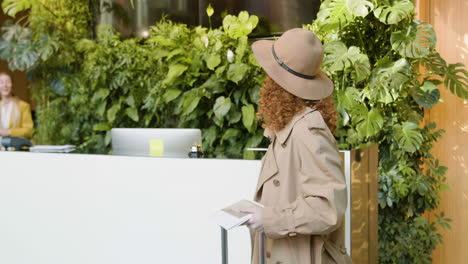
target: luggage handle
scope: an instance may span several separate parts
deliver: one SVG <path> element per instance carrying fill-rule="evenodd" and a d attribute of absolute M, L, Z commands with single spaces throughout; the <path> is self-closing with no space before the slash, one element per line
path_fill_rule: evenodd
<path fill-rule="evenodd" d="M 222 227 L 221 228 L 221 234 L 222 254 L 222 264 L 228 264 L 228 247 L 227 230 Z M 265 236 L 264 232 L 260 232 L 258 233 L 259 245 L 259 264 L 265 264 Z"/>

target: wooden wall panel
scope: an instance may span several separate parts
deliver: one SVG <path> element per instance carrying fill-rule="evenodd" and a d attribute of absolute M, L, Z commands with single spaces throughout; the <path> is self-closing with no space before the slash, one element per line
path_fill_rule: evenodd
<path fill-rule="evenodd" d="M 379 205 L 378 200 L 378 162 L 379 158 L 378 151 L 378 146 L 374 146 L 369 148 L 369 153 L 368 151 L 369 158 L 368 162 L 369 170 L 369 182 L 368 186 L 369 196 L 369 212 L 368 216 L 369 226 L 369 242 L 370 246 L 369 251 L 369 264 L 378 264 L 378 209 Z"/>
<path fill-rule="evenodd" d="M 441 95 L 444 102 L 439 104 L 431 110 L 426 111 L 426 122 L 436 122 L 438 127 L 447 130 L 442 139 L 438 141 L 432 153 L 440 160 L 442 164 L 448 167 L 447 182 L 451 189 L 443 192 L 441 202 L 438 211 L 444 211 L 447 216 L 453 219 L 452 230 L 444 231 L 443 245 L 439 246 L 433 254 L 433 263 L 438 264 L 454 263 L 452 264 L 467 263 L 468 255 L 468 172 L 467 166 L 468 156 L 468 102 L 452 95 L 445 87 L 440 87 Z M 461 62 L 468 66 L 468 0 L 419 0 L 417 7 L 421 19 L 425 20 L 433 25 L 438 37 L 437 51 L 450 63 Z"/>
<path fill-rule="evenodd" d="M 369 264 L 369 255 L 368 253 L 370 244 L 369 241 L 369 230 L 368 211 L 369 193 L 368 189 L 369 177 L 369 157 L 366 152 L 359 150 L 353 150 L 351 154 L 351 202 L 351 255 L 354 263 L 362 263 Z"/>
<path fill-rule="evenodd" d="M 377 176 L 378 156 L 378 146 L 373 146 L 367 148 L 355 150 L 351 152 L 351 255 L 354 263 L 365 264 L 377 264 L 378 246 L 377 228 L 378 220 L 378 180 Z"/>

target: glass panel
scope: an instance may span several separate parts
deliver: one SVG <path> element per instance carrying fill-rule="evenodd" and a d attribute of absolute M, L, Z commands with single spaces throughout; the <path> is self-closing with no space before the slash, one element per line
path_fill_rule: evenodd
<path fill-rule="evenodd" d="M 106 23 L 114 25 L 125 37 L 137 36 L 144 37 L 148 32 L 149 27 L 161 19 L 165 14 L 173 21 L 185 23 L 191 25 L 200 25 L 208 26 L 208 19 L 205 10 L 210 2 L 216 11 L 211 20 L 214 28 L 220 26 L 222 21 L 221 13 L 238 14 L 239 11 L 246 10 L 250 13 L 258 15 L 260 19 L 260 23 L 253 35 L 256 36 L 268 36 L 274 34 L 278 34 L 294 27 L 300 27 L 304 24 L 311 23 L 316 17 L 320 4 L 320 0 L 134 0 L 134 8 L 131 7 L 130 0 L 101 0 L 101 14 L 99 18 L 99 23 Z"/>
<path fill-rule="evenodd" d="M 104 23 L 111 24 L 121 32 L 122 36 L 129 37 L 137 36 L 144 37 L 148 34 L 149 27 L 157 22 L 166 14 L 171 20 L 191 25 L 197 25 L 199 21 L 198 16 L 198 0 L 134 0 L 134 8 L 132 8 L 129 0 L 101 0 L 101 14 L 99 18 L 99 23 Z"/>

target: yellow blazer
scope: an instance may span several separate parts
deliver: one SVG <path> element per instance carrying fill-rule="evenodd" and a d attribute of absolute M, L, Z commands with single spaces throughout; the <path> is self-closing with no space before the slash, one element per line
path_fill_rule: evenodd
<path fill-rule="evenodd" d="M 9 129 L 11 132 L 10 137 L 22 137 L 30 139 L 32 136 L 34 124 L 33 124 L 31 112 L 31 108 L 29 104 L 19 99 L 14 98 L 15 101 L 18 107 L 19 113 L 19 119 L 16 125 L 14 125 L 14 121 L 15 117 L 13 112 L 11 113 Z"/>

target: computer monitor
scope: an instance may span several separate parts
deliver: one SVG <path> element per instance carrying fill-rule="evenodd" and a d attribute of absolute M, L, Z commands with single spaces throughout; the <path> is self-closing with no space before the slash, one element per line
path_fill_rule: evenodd
<path fill-rule="evenodd" d="M 184 129 L 162 128 L 114 128 L 111 130 L 112 142 L 112 155 L 137 156 L 170 157 L 177 158 L 187 158 L 192 146 L 197 144 L 201 144 L 201 129 Z"/>

